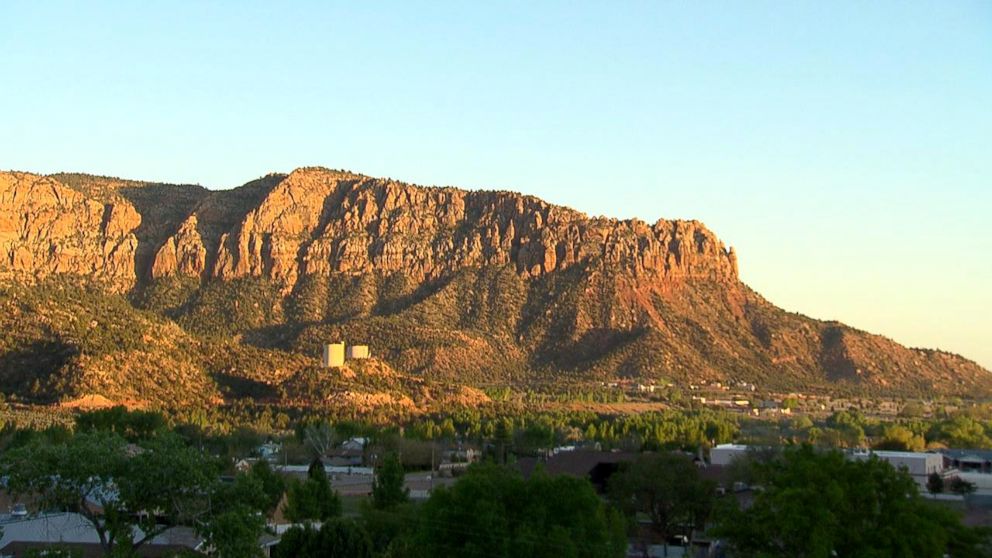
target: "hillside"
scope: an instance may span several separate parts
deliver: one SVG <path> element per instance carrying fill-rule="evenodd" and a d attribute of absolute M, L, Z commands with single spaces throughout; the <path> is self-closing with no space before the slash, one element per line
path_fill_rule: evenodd
<path fill-rule="evenodd" d="M 6 392 L 53 401 L 91 395 L 172 405 L 244 397 L 289 401 L 313 398 L 327 404 L 352 405 L 366 375 L 342 377 L 328 393 L 312 394 L 320 344 L 337 339 L 370 344 L 396 395 L 383 404 L 404 406 L 404 394 L 419 393 L 416 404 L 458 396 L 462 385 L 549 384 L 565 380 L 664 379 L 686 384 L 704 379 L 748 381 L 773 389 L 812 389 L 867 393 L 987 395 L 992 392 L 992 375 L 971 361 L 944 352 L 904 348 L 886 338 L 779 310 L 738 280 L 736 255 L 700 222 L 659 220 L 653 224 L 594 217 L 520 194 L 417 186 L 322 168 L 303 168 L 286 175 L 273 174 L 228 191 L 70 174 L 0 173 L 0 302 L 4 307 L 0 370 Z"/>

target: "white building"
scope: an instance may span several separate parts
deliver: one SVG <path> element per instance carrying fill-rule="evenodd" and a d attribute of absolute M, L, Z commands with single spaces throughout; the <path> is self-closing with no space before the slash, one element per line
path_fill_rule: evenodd
<path fill-rule="evenodd" d="M 710 461 L 711 465 L 725 466 L 728 465 L 735 459 L 746 454 L 749 446 L 736 444 L 720 444 L 710 450 Z"/>
<path fill-rule="evenodd" d="M 322 362 L 322 366 L 326 368 L 331 367 L 340 367 L 344 365 L 345 359 L 345 343 L 334 343 L 332 344 L 325 344 L 323 348 Z"/>
<path fill-rule="evenodd" d="M 370 356 L 369 346 L 365 345 L 352 345 L 347 347 L 346 353 L 348 359 L 368 359 Z"/>
<path fill-rule="evenodd" d="M 941 473 L 944 469 L 944 460 L 942 455 L 938 453 L 913 452 L 878 450 L 855 450 L 850 455 L 851 459 L 867 460 L 873 455 L 882 460 L 887 462 L 897 469 L 904 468 L 923 489 L 925 489 L 929 475 L 933 473 Z"/>

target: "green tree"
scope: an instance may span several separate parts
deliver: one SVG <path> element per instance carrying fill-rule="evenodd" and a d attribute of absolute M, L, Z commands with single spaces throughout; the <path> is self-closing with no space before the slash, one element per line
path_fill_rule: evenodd
<path fill-rule="evenodd" d="M 754 464 L 754 473 L 764 490 L 755 493 L 751 506 L 742 509 L 731 497 L 718 515 L 713 535 L 725 538 L 739 556 L 827 558 L 839 556 L 911 558 L 984 556 L 989 532 L 964 527 L 955 512 L 926 501 L 920 496 L 915 482 L 909 475 L 874 457 L 867 460 L 847 460 L 841 452 L 819 452 L 808 446 L 786 449 L 779 458 Z"/>
<path fill-rule="evenodd" d="M 129 411 L 125 406 L 116 406 L 111 408 L 82 413 L 76 418 L 76 431 L 81 432 L 90 432 L 99 431 L 116 433 L 130 442 L 135 442 L 151 438 L 168 430 L 164 415 L 154 411 Z"/>
<path fill-rule="evenodd" d="M 651 454 L 643 454 L 636 460 L 623 468 L 610 479 L 609 489 L 611 501 L 633 521 L 637 514 L 644 514 L 650 519 L 653 530 L 665 540 L 674 535 L 691 536 L 694 529 L 702 527 L 711 511 L 716 488 L 714 484 L 701 478 L 697 467 L 686 455 L 664 452 Z M 667 543 L 664 550 L 667 556 Z"/>
<path fill-rule="evenodd" d="M 417 529 L 409 543 L 402 547 L 408 556 L 465 556 L 553 558 L 569 557 L 580 558 L 620 557 L 625 553 L 626 539 L 622 518 L 601 501 L 588 481 L 566 477 L 553 477 L 537 472 L 527 481 L 516 472 L 500 465 L 474 465 L 453 487 L 442 487 L 434 491 L 422 508 Z"/>
<path fill-rule="evenodd" d="M 373 555 L 371 541 L 363 526 L 351 519 L 333 519 L 324 523 L 319 530 L 307 525 L 293 527 L 285 533 L 273 553 L 274 558 L 369 558 Z"/>
<path fill-rule="evenodd" d="M 389 509 L 407 501 L 409 492 L 405 485 L 405 476 L 403 467 L 398 458 L 395 454 L 390 454 L 385 457 L 382 464 L 377 469 L 373 483 L 372 494 L 373 507 L 377 509 Z"/>
<path fill-rule="evenodd" d="M 281 500 L 286 490 L 286 484 L 284 478 L 273 470 L 267 461 L 263 459 L 254 463 L 249 470 L 249 475 L 258 480 L 267 499 L 266 505 L 263 509 L 268 513 L 272 513 L 276 508 Z"/>
<path fill-rule="evenodd" d="M 941 475 L 937 472 L 933 472 L 928 476 L 927 485 L 927 489 L 929 493 L 934 494 L 942 493 L 944 489 L 944 481 Z"/>
<path fill-rule="evenodd" d="M 966 495 L 975 492 L 976 488 L 975 484 L 958 477 L 953 477 L 948 484 L 948 488 L 952 493 L 960 495 Z"/>
<path fill-rule="evenodd" d="M 900 425 L 888 425 L 883 428 L 883 439 L 873 447 L 882 450 L 909 451 L 920 451 L 924 449 L 926 445 L 924 437 L 915 433 L 910 429 Z"/>
<path fill-rule="evenodd" d="M 301 482 L 297 481 L 291 483 L 287 495 L 286 517 L 292 521 L 299 522 L 310 520 L 319 521 L 325 521 L 341 514 L 341 500 L 330 484 L 323 466 L 319 460 L 315 460 L 310 466 L 307 479 Z"/>
<path fill-rule="evenodd" d="M 204 537 L 208 547 L 220 558 L 254 558 L 263 554 L 258 544 L 259 537 L 264 533 L 265 523 L 264 513 L 269 503 L 269 497 L 265 492 L 262 481 L 249 473 L 237 475 L 232 483 L 218 483 L 214 488 L 210 503 L 212 512 L 206 520 L 200 523 L 197 531 Z"/>
<path fill-rule="evenodd" d="M 969 448 L 986 448 L 992 446 L 992 441 L 981 423 L 967 416 L 960 415 L 936 425 L 928 436 L 933 439 L 943 441 L 948 447 Z"/>
<path fill-rule="evenodd" d="M 103 431 L 77 433 L 62 444 L 53 444 L 39 437 L 3 455 L 0 468 L 8 480 L 8 488 L 13 494 L 34 496 L 42 509 L 62 509 L 77 512 L 93 525 L 105 553 L 113 555 L 133 551 L 174 525 L 195 525 L 209 515 L 208 495 L 217 481 L 218 465 L 198 451 L 188 448 L 175 435 L 161 435 L 131 447 L 120 435 Z"/>

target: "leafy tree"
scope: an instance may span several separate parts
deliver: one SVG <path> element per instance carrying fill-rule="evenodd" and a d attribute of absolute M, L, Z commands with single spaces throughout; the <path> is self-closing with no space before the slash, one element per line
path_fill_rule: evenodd
<path fill-rule="evenodd" d="M 377 509 L 389 509 L 408 500 L 409 491 L 405 486 L 405 476 L 403 467 L 398 458 L 395 454 L 388 454 L 377 470 L 373 483 L 372 494 L 373 507 Z"/>
<path fill-rule="evenodd" d="M 264 509 L 268 514 L 275 510 L 282 498 L 286 490 L 286 484 L 284 478 L 273 470 L 270 465 L 266 460 L 262 459 L 253 464 L 249 472 L 249 476 L 258 480 L 267 499 Z"/>
<path fill-rule="evenodd" d="M 969 448 L 984 448 L 992 446 L 992 441 L 987 434 L 984 426 L 979 422 L 967 416 L 961 415 L 935 425 L 928 437 L 945 442 L 948 447 Z"/>
<path fill-rule="evenodd" d="M 221 558 L 261 558 L 264 554 L 258 543 L 258 539 L 265 531 L 265 519 L 261 512 L 242 505 L 238 505 L 233 507 L 220 510 L 207 522 L 199 528 L 198 532 L 204 536 L 207 546 L 213 550 L 213 554 Z"/>
<path fill-rule="evenodd" d="M 934 494 L 942 493 L 944 489 L 944 481 L 942 477 L 939 473 L 935 472 L 928 475 L 927 485 L 927 489 L 929 493 Z"/>
<path fill-rule="evenodd" d="M 434 491 L 422 508 L 416 532 L 406 545 L 399 544 L 409 557 L 464 556 L 558 558 L 565 556 L 579 558 L 621 557 L 625 553 L 626 541 L 622 520 L 617 513 L 603 504 L 588 481 L 566 477 L 550 477 L 538 471 L 527 481 L 516 472 L 500 465 L 474 465 L 453 487 L 442 487 Z"/>
<path fill-rule="evenodd" d="M 410 541 L 409 535 L 416 526 L 419 508 L 414 504 L 409 502 L 391 507 L 387 509 L 377 509 L 367 501 L 363 501 L 360 509 L 361 513 L 361 522 L 367 531 L 372 542 L 374 550 L 377 556 L 385 556 L 399 552 L 398 556 L 408 556 L 408 552 L 401 552 Z"/>
<path fill-rule="evenodd" d="M 788 449 L 777 459 L 754 465 L 754 472 L 764 489 L 756 493 L 750 506 L 742 510 L 732 498 L 718 515 L 713 534 L 725 538 L 740 556 L 827 558 L 831 556 L 900 557 L 984 556 L 989 532 L 964 527 L 955 512 L 926 501 L 919 494 L 915 481 L 905 473 L 876 458 L 852 461 L 839 452 L 818 452 L 809 446 Z"/>
<path fill-rule="evenodd" d="M 125 406 L 115 406 L 108 409 L 97 410 L 80 414 L 76 419 L 76 430 L 80 432 L 88 432 L 99 431 L 116 433 L 130 442 L 136 442 L 153 437 L 168 430 L 165 418 L 162 414 L 154 411 L 129 411 Z"/>
<path fill-rule="evenodd" d="M 264 532 L 265 524 L 264 513 L 270 501 L 261 481 L 250 473 L 237 475 L 232 483 L 218 483 L 214 488 L 211 498 L 211 508 L 213 513 L 199 526 L 198 530 L 214 553 L 221 558 L 249 558 L 261 556 L 262 552 L 257 541 Z"/>
<path fill-rule="evenodd" d="M 906 451 L 922 451 L 926 446 L 926 442 L 923 436 L 917 434 L 905 426 L 897 425 L 889 425 L 883 428 L 883 440 L 875 445 L 875 449 L 885 450 Z"/>
<path fill-rule="evenodd" d="M 824 431 L 821 442 L 833 447 L 858 447 L 863 445 L 865 440 L 865 434 L 864 430 L 865 420 L 859 413 L 848 411 L 837 411 L 827 418 L 826 424 L 829 428 Z"/>
<path fill-rule="evenodd" d="M 173 525 L 194 525 L 209 514 L 208 496 L 216 482 L 219 466 L 199 452 L 185 446 L 176 435 L 162 435 L 132 447 L 118 434 L 96 431 L 76 434 L 63 444 L 53 444 L 39 438 L 22 447 L 6 452 L 0 464 L 3 475 L 7 476 L 9 489 L 13 494 L 34 496 L 42 509 L 64 509 L 78 513 L 92 524 L 106 553 L 135 550 Z"/>
<path fill-rule="evenodd" d="M 714 484 L 701 478 L 696 465 L 686 455 L 665 452 L 653 454 L 643 454 L 636 460 L 623 468 L 610 479 L 609 489 L 611 499 L 632 521 L 640 512 L 650 519 L 653 530 L 667 541 L 669 537 L 678 534 L 691 535 L 693 530 L 703 526 L 712 508 L 716 488 Z M 667 556 L 667 543 L 664 550 Z"/>
<path fill-rule="evenodd" d="M 302 482 L 296 481 L 291 484 L 288 491 L 287 505 L 285 513 L 287 518 L 295 522 L 299 522 L 308 520 L 325 521 L 333 517 L 339 516 L 341 512 L 341 500 L 330 484 L 323 466 L 319 460 L 315 460 L 310 466 L 307 479 Z"/>
<path fill-rule="evenodd" d="M 948 488 L 952 493 L 960 495 L 966 495 L 975 492 L 976 488 L 975 484 L 958 477 L 953 477 L 948 484 Z"/>
<path fill-rule="evenodd" d="M 372 543 L 365 529 L 358 523 L 353 520 L 343 519 L 333 519 L 324 523 L 319 530 L 309 525 L 293 527 L 285 533 L 273 553 L 274 558 L 372 558 Z"/>

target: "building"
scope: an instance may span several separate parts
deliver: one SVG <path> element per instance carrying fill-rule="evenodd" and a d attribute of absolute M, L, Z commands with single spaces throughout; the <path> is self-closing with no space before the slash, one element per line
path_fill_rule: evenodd
<path fill-rule="evenodd" d="M 939 451 L 945 457 L 945 466 L 956 469 L 964 473 L 973 473 L 992 474 L 992 451 L 988 450 L 962 449 L 944 449 Z"/>
<path fill-rule="evenodd" d="M 599 493 L 604 493 L 610 477 L 619 470 L 622 464 L 632 462 L 638 457 L 638 453 L 582 450 L 559 452 L 543 461 L 533 458 L 522 458 L 517 462 L 517 466 L 525 478 L 529 478 L 540 465 L 546 473 L 552 476 L 570 476 L 576 478 L 584 478 L 590 481 Z"/>
<path fill-rule="evenodd" d="M 344 365 L 345 359 L 345 343 L 334 343 L 332 344 L 325 344 L 323 348 L 322 362 L 322 366 L 326 368 L 333 367 L 340 367 Z"/>
<path fill-rule="evenodd" d="M 888 463 L 897 469 L 904 468 L 913 478 L 921 488 L 925 490 L 930 473 L 940 473 L 944 472 L 944 457 L 938 453 L 911 452 L 879 450 L 855 450 L 848 455 L 853 459 L 869 459 L 872 455 Z"/>
<path fill-rule="evenodd" d="M 359 360 L 368 359 L 370 356 L 369 346 L 365 345 L 352 345 L 347 347 L 346 354 L 348 359 L 354 359 Z"/>
<path fill-rule="evenodd" d="M 20 557 L 25 556 L 43 556 L 45 550 L 54 547 L 61 547 L 74 552 L 73 556 L 104 556 L 97 531 L 85 517 L 76 513 L 50 513 L 27 518 L 11 518 L 0 522 L 2 529 L 0 536 L 0 556 Z M 168 529 L 143 545 L 139 550 L 138 556 L 146 557 L 171 556 L 180 551 L 200 551 L 202 540 L 191 528 L 176 526 Z M 134 527 L 133 536 L 140 539 L 144 535 L 140 529 Z"/>
<path fill-rule="evenodd" d="M 733 444 L 720 444 L 710 449 L 710 465 L 726 466 L 739 457 L 746 455 L 749 448 L 745 445 Z"/>

